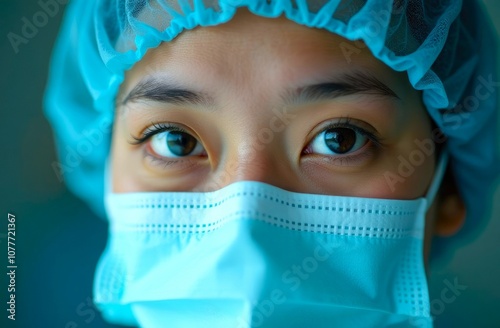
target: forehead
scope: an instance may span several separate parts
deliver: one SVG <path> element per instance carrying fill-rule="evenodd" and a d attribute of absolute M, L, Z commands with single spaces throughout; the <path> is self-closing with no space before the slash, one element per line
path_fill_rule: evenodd
<path fill-rule="evenodd" d="M 151 50 L 127 73 L 127 84 L 133 85 L 146 75 L 178 79 L 187 82 L 196 81 L 200 86 L 219 89 L 229 83 L 232 87 L 251 88 L 255 91 L 256 85 L 264 92 L 285 84 L 290 87 L 298 87 L 302 84 L 313 83 L 329 77 L 358 70 L 366 70 L 389 84 L 399 85 L 407 80 L 404 74 L 395 72 L 372 56 L 370 51 L 358 43 L 354 43 L 326 30 L 302 26 L 283 17 L 275 18 L 266 18 L 257 16 L 242 8 L 229 22 L 217 26 L 201 27 L 182 32 L 176 39 Z"/>

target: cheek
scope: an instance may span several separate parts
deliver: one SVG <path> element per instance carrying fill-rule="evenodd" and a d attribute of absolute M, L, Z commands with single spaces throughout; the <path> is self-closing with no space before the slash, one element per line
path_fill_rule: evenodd
<path fill-rule="evenodd" d="M 380 172 L 380 178 L 375 180 L 379 189 L 378 192 L 372 187 L 373 193 L 382 198 L 407 199 L 413 199 L 425 196 L 434 174 L 436 162 L 436 147 L 432 134 L 431 119 L 427 116 L 426 111 L 423 105 L 417 106 L 407 106 L 411 114 L 407 118 L 407 124 L 405 130 L 396 144 L 388 149 L 383 160 L 379 162 L 378 170 Z M 418 99 L 414 97 L 413 102 L 417 103 Z"/>
<path fill-rule="evenodd" d="M 144 179 L 140 178 L 142 170 L 142 163 L 138 152 L 132 149 L 132 147 L 129 141 L 131 137 L 126 131 L 124 121 L 120 121 L 117 117 L 116 122 L 113 132 L 111 146 L 111 167 L 113 192 L 117 193 L 136 192 L 142 190 L 142 184 Z"/>
<path fill-rule="evenodd" d="M 431 181 L 434 167 L 433 158 L 427 159 L 425 163 L 419 166 L 409 166 L 411 174 L 407 174 L 406 161 L 401 165 L 397 158 L 391 164 L 386 165 L 375 173 L 371 174 L 365 178 L 357 178 L 357 182 L 350 184 L 354 187 L 351 194 L 355 196 L 363 197 L 389 199 L 406 199 L 410 200 L 425 196 L 426 191 Z"/>
<path fill-rule="evenodd" d="M 117 135 L 121 132 L 121 128 L 118 124 L 113 131 L 111 147 L 111 167 L 113 192 L 118 193 L 128 192 L 133 191 L 135 186 L 132 172 L 130 172 L 133 168 L 128 158 L 126 148 L 125 148 L 121 138 Z M 123 165 L 123 163 L 129 163 L 129 165 Z"/>
<path fill-rule="evenodd" d="M 378 182 L 382 198 L 409 199 L 417 198 L 424 196 L 431 182 L 435 166 L 435 154 L 428 155 L 419 149 L 414 148 L 409 151 L 399 152 L 390 157 L 390 162 L 385 165 L 386 169 L 382 172 L 382 177 Z"/>

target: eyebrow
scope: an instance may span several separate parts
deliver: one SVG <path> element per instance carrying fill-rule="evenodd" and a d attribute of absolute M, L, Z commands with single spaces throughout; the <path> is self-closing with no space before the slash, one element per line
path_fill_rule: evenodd
<path fill-rule="evenodd" d="M 200 105 L 206 107 L 212 107 L 215 102 L 213 98 L 207 95 L 180 87 L 174 84 L 163 81 L 161 79 L 150 77 L 139 82 L 128 94 L 123 100 L 118 102 L 122 105 L 125 105 L 129 102 L 131 102 L 143 100 L 180 105 L 188 104 L 195 105 Z"/>
<path fill-rule="evenodd" d="M 358 94 L 387 97 L 400 100 L 401 98 L 390 88 L 373 75 L 362 72 L 355 72 L 351 73 L 346 73 L 330 80 L 339 82 L 330 82 L 314 84 L 299 88 L 285 94 L 283 100 L 287 103 L 304 103 L 325 100 L 331 100 L 339 97 Z"/>
<path fill-rule="evenodd" d="M 401 99 L 395 92 L 373 75 L 362 72 L 356 72 L 352 73 L 346 73 L 331 80 L 338 82 L 326 82 L 309 85 L 288 91 L 282 96 L 282 100 L 287 104 L 291 104 L 312 102 L 324 100 L 332 100 L 339 97 L 357 94 L 361 94 Z M 206 94 L 187 89 L 178 85 L 170 83 L 154 77 L 149 77 L 138 83 L 119 104 L 125 105 L 129 102 L 144 100 L 179 105 L 195 105 L 209 110 L 214 108 L 215 101 L 214 98 Z"/>

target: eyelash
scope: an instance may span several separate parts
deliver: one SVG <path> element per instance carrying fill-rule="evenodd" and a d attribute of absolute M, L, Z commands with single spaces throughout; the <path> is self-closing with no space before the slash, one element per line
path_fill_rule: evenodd
<path fill-rule="evenodd" d="M 152 122 L 148 128 L 142 132 L 140 136 L 131 136 L 134 141 L 128 142 L 133 145 L 140 145 L 145 143 L 152 137 L 157 134 L 167 131 L 175 131 L 179 132 L 190 133 L 190 132 L 175 124 L 170 123 L 156 122 Z M 172 165 L 177 165 L 181 163 L 189 164 L 181 158 L 175 159 L 171 159 L 159 158 L 144 150 L 144 156 L 150 159 L 153 164 L 161 166 L 165 169 Z"/>
<path fill-rule="evenodd" d="M 368 131 L 364 129 L 359 126 L 360 123 L 355 124 L 353 121 L 358 121 L 349 117 L 340 117 L 336 122 L 332 122 L 328 124 L 320 130 L 314 134 L 313 138 L 310 139 L 302 152 L 303 155 L 318 155 L 313 153 L 307 153 L 306 151 L 310 146 L 311 142 L 321 133 L 327 130 L 335 128 L 348 128 L 353 130 L 367 138 L 371 144 L 369 149 L 365 152 L 358 154 L 353 155 L 349 154 L 336 156 L 325 156 L 324 158 L 328 161 L 334 163 L 348 164 L 353 161 L 359 160 L 363 160 L 364 157 L 370 156 L 369 152 L 377 151 L 383 148 L 382 138 L 376 134 Z"/>
<path fill-rule="evenodd" d="M 135 140 L 134 141 L 130 143 L 134 145 L 139 145 L 144 143 L 145 142 L 150 138 L 156 134 L 167 131 L 175 131 L 179 132 L 190 133 L 177 125 L 171 124 L 172 123 L 167 123 L 153 122 L 152 125 L 142 132 L 141 136 L 137 137 L 133 136 L 131 137 Z"/>
<path fill-rule="evenodd" d="M 348 128 L 353 130 L 361 134 L 366 137 L 378 147 L 381 147 L 381 137 L 362 128 L 357 125 L 352 123 L 353 119 L 349 117 L 341 117 L 338 121 L 330 123 L 325 127 L 324 127 L 313 136 L 316 137 L 320 133 L 330 129 L 337 128 Z"/>
<path fill-rule="evenodd" d="M 369 156 L 368 152 L 371 150 L 376 151 L 383 148 L 382 140 L 380 136 L 366 130 L 353 123 L 354 119 L 347 117 L 342 117 L 338 119 L 338 121 L 329 123 L 314 135 L 314 137 L 328 129 L 339 128 L 348 128 L 353 130 L 368 138 L 372 148 L 361 154 L 351 155 L 349 154 L 337 156 L 325 156 L 326 159 L 331 162 L 349 163 L 356 160 L 362 160 L 364 156 Z M 139 137 L 131 136 L 135 140 L 129 143 L 136 145 L 144 144 L 149 139 L 156 134 L 168 131 L 175 131 L 189 133 L 188 131 L 177 125 L 169 123 L 152 122 L 151 126 L 144 130 Z M 162 159 L 152 156 L 155 161 L 162 161 L 164 165 L 175 163 L 180 160 L 174 160 L 167 163 Z M 303 155 L 317 155 L 305 152 L 312 141 L 311 138 L 302 152 Z"/>

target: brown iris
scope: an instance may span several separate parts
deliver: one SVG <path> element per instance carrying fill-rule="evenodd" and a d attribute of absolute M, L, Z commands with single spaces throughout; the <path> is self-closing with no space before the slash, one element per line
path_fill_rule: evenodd
<path fill-rule="evenodd" d="M 166 137 L 166 143 L 168 148 L 171 152 L 177 156 L 185 156 L 190 154 L 195 148 L 198 142 L 196 138 L 187 133 L 179 131 L 170 131 Z"/>
<path fill-rule="evenodd" d="M 346 153 L 352 149 L 356 142 L 356 133 L 353 129 L 338 127 L 336 128 L 332 128 L 325 131 L 324 138 L 325 142 L 329 149 L 336 153 L 341 154 Z"/>

